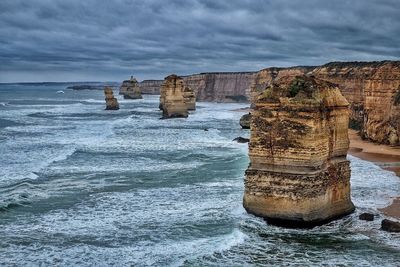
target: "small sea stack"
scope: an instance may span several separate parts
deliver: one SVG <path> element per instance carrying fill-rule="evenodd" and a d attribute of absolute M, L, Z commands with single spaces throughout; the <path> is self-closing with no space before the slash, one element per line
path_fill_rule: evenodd
<path fill-rule="evenodd" d="M 160 108 L 163 112 L 163 118 L 171 118 L 188 117 L 188 108 L 184 95 L 185 89 L 185 85 L 183 79 L 177 75 L 173 74 L 168 76 L 164 79 L 164 82 L 161 87 L 160 98 Z"/>
<path fill-rule="evenodd" d="M 108 87 L 105 87 L 104 89 L 106 105 L 106 110 L 117 110 L 119 109 L 119 105 L 117 99 L 114 97 L 112 88 Z"/>
<path fill-rule="evenodd" d="M 354 211 L 354 206 L 350 197 L 350 171 L 349 162 L 346 158 L 349 142 L 348 134 L 349 112 L 348 108 L 349 104 L 340 92 L 336 85 L 306 75 L 294 77 L 283 77 L 273 83 L 257 96 L 252 114 L 249 150 L 250 164 L 246 172 L 243 204 L 247 212 L 265 218 L 269 223 L 292 227 L 308 227 L 324 223 L 348 214 Z"/>
<path fill-rule="evenodd" d="M 123 95 L 124 97 L 124 99 L 140 99 L 144 98 L 142 96 L 141 89 L 139 86 L 139 84 L 136 79 L 132 76 L 131 76 L 130 80 L 124 80 L 120 88 L 119 94 Z"/>
<path fill-rule="evenodd" d="M 188 86 L 185 85 L 184 87 L 184 91 L 183 96 L 184 94 L 184 100 L 186 104 L 188 110 L 195 110 L 196 108 L 196 97 L 193 89 Z"/>

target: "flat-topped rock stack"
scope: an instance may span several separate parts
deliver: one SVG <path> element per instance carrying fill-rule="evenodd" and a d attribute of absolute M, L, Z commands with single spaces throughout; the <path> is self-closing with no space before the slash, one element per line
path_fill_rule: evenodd
<path fill-rule="evenodd" d="M 119 94 L 123 95 L 124 97 L 124 99 L 140 99 L 144 98 L 142 96 L 141 89 L 136 79 L 132 76 L 131 76 L 130 80 L 127 80 L 123 81 L 122 85 L 121 85 Z"/>
<path fill-rule="evenodd" d="M 160 103 L 159 107 L 163 112 L 163 118 L 169 118 L 188 117 L 188 106 L 185 100 L 185 87 L 186 87 L 182 78 L 173 74 L 168 76 L 164 80 L 164 82 L 161 87 L 160 98 Z"/>
<path fill-rule="evenodd" d="M 335 84 L 320 80 L 310 76 L 287 76 L 276 80 L 257 96 L 252 114 L 251 127 L 251 136 L 249 146 L 250 165 L 246 171 L 244 200 L 243 204 L 247 212 L 263 217 L 272 223 L 289 225 L 297 227 L 310 226 L 328 221 L 350 213 L 355 209 L 350 198 L 350 173 L 349 162 L 346 157 L 349 144 L 348 133 L 349 112 L 348 108 L 349 104 Z"/>
<path fill-rule="evenodd" d="M 119 109 L 119 105 L 117 99 L 114 97 L 112 88 L 110 87 L 105 87 L 104 89 L 106 105 L 106 110 L 117 110 Z"/>

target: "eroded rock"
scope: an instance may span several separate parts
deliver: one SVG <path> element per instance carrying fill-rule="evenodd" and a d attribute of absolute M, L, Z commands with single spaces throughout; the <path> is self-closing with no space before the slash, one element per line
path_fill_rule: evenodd
<path fill-rule="evenodd" d="M 251 113 L 249 113 L 244 115 L 243 115 L 240 119 L 239 123 L 242 128 L 245 129 L 250 129 L 251 115 Z"/>
<path fill-rule="evenodd" d="M 400 222 L 393 221 L 388 219 L 383 219 L 381 223 L 381 229 L 388 232 L 400 232 Z"/>
<path fill-rule="evenodd" d="M 309 76 L 284 76 L 276 80 L 263 91 L 257 95 L 251 121 L 251 134 L 249 146 L 250 165 L 246 171 L 245 186 L 243 205 L 248 212 L 264 218 L 273 223 L 303 227 L 322 223 L 345 215 L 354 211 L 354 206 L 350 198 L 350 173 L 349 162 L 346 157 L 349 144 L 348 133 L 349 114 L 348 109 L 349 104 L 335 85 Z"/>
<path fill-rule="evenodd" d="M 374 214 L 368 213 L 363 213 L 359 215 L 359 219 L 362 220 L 369 221 L 373 221 L 374 219 Z"/>
<path fill-rule="evenodd" d="M 184 117 L 188 117 L 188 108 L 184 96 L 185 85 L 182 78 L 178 77 L 178 76 L 174 74 L 166 77 L 163 84 L 161 88 L 160 101 L 160 108 L 163 112 L 163 118 L 171 118 Z"/>
<path fill-rule="evenodd" d="M 105 87 L 104 89 L 106 105 L 106 110 L 117 110 L 119 109 L 119 105 L 117 99 L 114 97 L 112 88 L 108 87 Z"/>
<path fill-rule="evenodd" d="M 232 140 L 235 141 L 239 143 L 248 143 L 250 140 L 247 138 L 242 137 L 238 137 Z"/>
<path fill-rule="evenodd" d="M 124 80 L 120 88 L 120 95 L 121 93 L 124 97 L 124 99 L 141 99 L 143 98 L 141 92 L 141 90 L 138 83 L 136 79 L 131 76 L 130 80 Z"/>

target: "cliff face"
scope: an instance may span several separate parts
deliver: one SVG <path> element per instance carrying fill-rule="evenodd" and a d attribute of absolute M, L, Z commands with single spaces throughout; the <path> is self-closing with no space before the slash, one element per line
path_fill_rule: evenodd
<path fill-rule="evenodd" d="M 318 78 L 338 84 L 342 93 L 351 104 L 351 113 L 350 117 L 353 124 L 359 126 L 363 137 L 379 143 L 383 143 L 393 145 L 399 145 L 400 129 L 400 101 L 396 102 L 396 96 L 400 96 L 400 61 L 393 62 L 387 61 L 380 62 L 330 63 L 316 68 L 311 72 Z"/>
<path fill-rule="evenodd" d="M 175 75 L 170 75 L 165 78 L 164 82 L 161 87 L 160 102 L 160 108 L 163 112 L 163 118 L 167 118 L 188 117 L 188 109 L 185 100 L 184 96 L 185 86 L 184 82 L 182 78 Z"/>
<path fill-rule="evenodd" d="M 382 62 L 347 62 L 341 63 L 335 62 L 317 67 L 268 68 L 260 71 L 256 74 L 253 82 L 250 87 L 250 98 L 252 103 L 255 101 L 254 97 L 274 81 L 284 77 L 293 77 L 297 75 L 306 73 L 314 75 L 317 78 L 337 84 L 343 95 L 350 102 L 350 123 L 352 127 L 359 128 L 363 137 L 375 142 L 400 146 L 400 61 L 384 61 Z"/>
<path fill-rule="evenodd" d="M 248 212 L 265 218 L 273 222 L 294 222 L 298 226 L 323 222 L 352 212 L 354 207 L 350 199 L 350 174 L 349 163 L 346 159 L 349 142 L 347 133 L 348 127 L 348 103 L 337 87 L 329 83 L 304 76 L 294 78 L 290 77 L 284 77 L 275 81 L 256 97 L 251 123 L 251 135 L 249 149 L 250 165 L 246 172 L 244 202 L 244 207 Z"/>
<path fill-rule="evenodd" d="M 160 89 L 164 81 L 162 80 L 143 80 L 143 81 L 139 83 L 140 89 L 141 87 L 142 94 L 148 94 L 155 95 L 160 94 Z"/>
<path fill-rule="evenodd" d="M 193 88 L 197 101 L 224 102 L 246 102 L 249 100 L 250 86 L 256 73 L 254 72 L 225 72 L 221 73 L 204 73 L 191 75 L 182 77 L 188 87 Z M 161 85 L 164 82 L 160 80 L 146 80 L 139 83 L 143 94 L 159 94 Z"/>
<path fill-rule="evenodd" d="M 248 102 L 250 90 L 249 92 L 250 85 L 254 79 L 255 73 L 251 72 L 237 72 L 235 73 L 202 73 L 183 77 L 188 86 L 194 89 L 195 92 L 199 101 L 222 102 Z"/>

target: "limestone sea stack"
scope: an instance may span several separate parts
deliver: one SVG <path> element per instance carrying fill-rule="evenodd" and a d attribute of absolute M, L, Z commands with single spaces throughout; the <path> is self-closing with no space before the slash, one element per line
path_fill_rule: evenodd
<path fill-rule="evenodd" d="M 174 74 L 167 76 L 164 80 L 164 82 L 161 87 L 160 98 L 160 108 L 163 112 L 163 118 L 169 118 L 188 117 L 188 108 L 185 99 L 184 95 L 185 85 L 183 79 Z"/>
<path fill-rule="evenodd" d="M 183 96 L 184 94 L 184 100 L 186 104 L 188 110 L 195 110 L 196 108 L 196 97 L 194 91 L 189 87 L 185 85 L 184 87 L 184 91 Z"/>
<path fill-rule="evenodd" d="M 117 110 L 119 109 L 119 105 L 117 99 L 114 97 L 112 88 L 108 87 L 105 87 L 104 89 L 106 105 L 106 110 Z"/>
<path fill-rule="evenodd" d="M 121 93 L 124 97 L 124 99 L 141 99 L 143 98 L 141 92 L 141 90 L 137 81 L 132 75 L 130 79 L 131 80 L 124 80 L 120 88 L 120 95 Z"/>
<path fill-rule="evenodd" d="M 251 136 L 249 146 L 250 165 L 246 171 L 245 186 L 243 205 L 248 212 L 262 217 L 272 223 L 298 227 L 310 226 L 326 222 L 353 212 L 354 206 L 350 197 L 350 171 L 349 162 L 346 158 L 349 143 L 348 134 L 349 112 L 348 108 L 349 104 L 342 94 L 337 86 L 331 83 L 303 75 L 295 77 L 291 76 L 281 78 L 275 81 L 256 97 L 251 123 Z"/>

